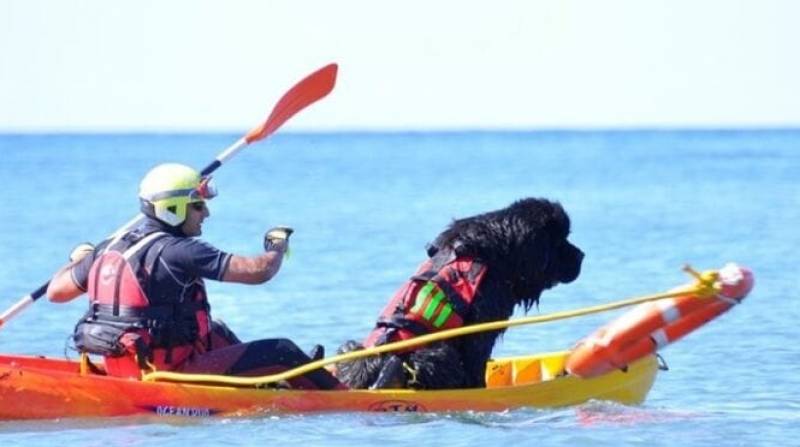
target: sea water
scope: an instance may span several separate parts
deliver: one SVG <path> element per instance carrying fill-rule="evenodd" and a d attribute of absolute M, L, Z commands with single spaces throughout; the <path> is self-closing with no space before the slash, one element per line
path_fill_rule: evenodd
<path fill-rule="evenodd" d="M 660 373 L 646 402 L 635 407 L 594 401 L 578 407 L 547 410 L 522 409 L 498 413 L 269 415 L 226 419 L 125 418 L 0 423 L 2 446 L 99 445 L 371 445 L 543 445 L 572 447 L 582 445 L 707 446 L 800 445 L 800 367 L 798 290 L 800 234 L 800 130 L 727 130 L 723 131 L 608 131 L 278 134 L 239 153 L 214 175 L 221 194 L 211 204 L 202 238 L 224 250 L 241 254 L 258 254 L 265 229 L 277 225 L 294 226 L 291 255 L 276 278 L 262 286 L 209 283 L 213 314 L 227 322 L 243 340 L 288 336 L 304 349 L 322 343 L 330 356 L 344 340 L 363 337 L 390 296 L 424 258 L 424 246 L 454 219 L 503 207 L 522 197 L 544 197 L 560 201 L 572 217 L 572 241 L 587 253 L 579 280 L 545 292 L 533 315 L 588 306 L 667 290 L 690 279 L 680 269 L 686 262 L 700 270 L 718 268 L 731 260 L 750 267 L 755 272 L 756 287 L 743 304 L 662 352 L 670 370 Z M 145 135 L 0 135 L 0 312 L 48 279 L 78 242 L 99 241 L 137 213 L 137 182 L 150 167 L 170 160 L 202 168 L 239 134 Z M 0 330 L 0 352 L 75 357 L 64 343 L 87 303 L 80 299 L 59 305 L 40 300 Z M 564 349 L 623 311 L 509 330 L 494 352 L 498 357 Z"/>

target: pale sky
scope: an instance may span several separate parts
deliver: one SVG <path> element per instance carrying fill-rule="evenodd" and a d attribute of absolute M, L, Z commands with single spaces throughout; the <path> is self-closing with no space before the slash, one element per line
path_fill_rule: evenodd
<path fill-rule="evenodd" d="M 800 126 L 800 2 L 788 0 L 664 0 L 441 1 L 431 0 L 209 1 L 195 0 L 0 0 L 0 132 L 57 131 L 224 131 L 246 129 L 263 120 L 282 92 L 310 72 L 332 61 L 340 64 L 338 85 L 328 98 L 297 115 L 286 127 L 294 130 L 423 129 L 521 129 L 602 127 L 719 127 Z"/>

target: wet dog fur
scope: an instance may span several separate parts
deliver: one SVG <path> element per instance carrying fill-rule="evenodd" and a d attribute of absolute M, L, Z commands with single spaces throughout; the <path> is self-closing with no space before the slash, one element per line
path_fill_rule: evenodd
<path fill-rule="evenodd" d="M 429 249 L 429 257 L 442 250 L 452 250 L 459 256 L 473 256 L 488 267 L 463 324 L 468 325 L 507 319 L 511 317 L 516 306 L 522 306 L 527 311 L 538 302 L 541 292 L 560 283 L 570 283 L 579 276 L 583 254 L 581 250 L 567 240 L 570 230 L 570 218 L 559 203 L 539 198 L 528 198 L 517 201 L 504 209 L 456 220 L 436 238 Z M 335 370 L 338 378 L 352 388 L 383 388 L 406 387 L 420 389 L 439 389 L 485 387 L 485 365 L 498 338 L 505 331 L 499 330 L 450 339 L 426 345 L 411 352 L 399 355 L 387 354 L 338 363 Z M 363 348 L 361 344 L 351 340 L 339 347 L 339 354 Z"/>

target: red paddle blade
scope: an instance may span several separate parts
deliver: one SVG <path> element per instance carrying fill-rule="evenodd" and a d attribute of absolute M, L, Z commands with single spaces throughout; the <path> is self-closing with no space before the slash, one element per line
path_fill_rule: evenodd
<path fill-rule="evenodd" d="M 332 63 L 316 71 L 297 83 L 278 101 L 267 120 L 261 125 L 251 130 L 244 138 L 248 144 L 262 139 L 271 134 L 298 112 L 313 103 L 323 98 L 332 91 L 336 80 L 338 64 Z"/>

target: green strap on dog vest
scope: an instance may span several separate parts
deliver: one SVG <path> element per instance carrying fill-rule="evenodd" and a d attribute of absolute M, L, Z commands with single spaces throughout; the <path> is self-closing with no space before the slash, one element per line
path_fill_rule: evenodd
<path fill-rule="evenodd" d="M 444 292 L 432 281 L 428 281 L 420 290 L 415 297 L 415 303 L 410 312 L 420 315 L 426 320 L 431 321 L 436 311 L 440 304 L 445 298 Z M 439 328 L 445 324 L 453 310 L 449 302 L 445 301 L 444 305 L 433 323 L 434 327 Z M 428 304 L 422 312 L 423 305 L 427 300 Z M 432 294 L 433 296 L 429 302 L 428 299 Z"/>

